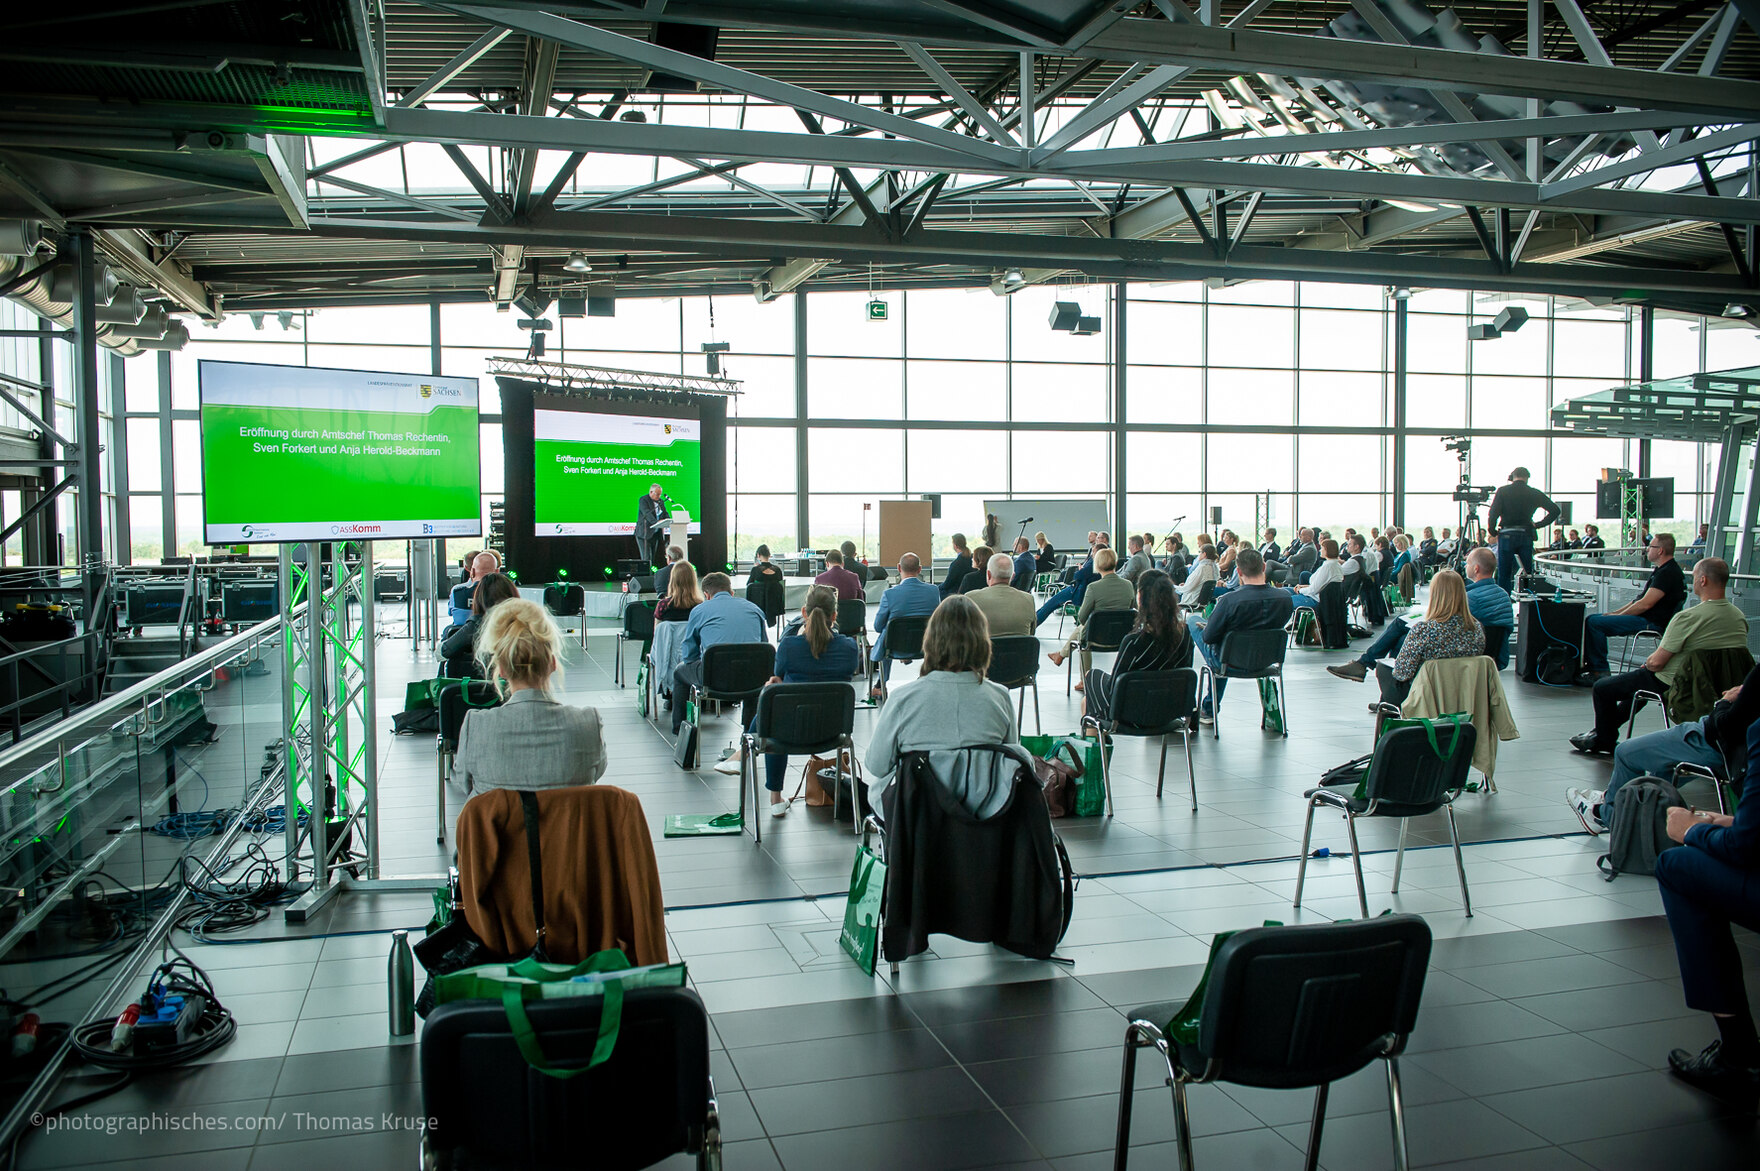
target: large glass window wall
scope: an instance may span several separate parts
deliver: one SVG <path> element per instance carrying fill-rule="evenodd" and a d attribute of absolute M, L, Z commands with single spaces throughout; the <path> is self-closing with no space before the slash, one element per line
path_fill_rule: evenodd
<path fill-rule="evenodd" d="M 1569 300 L 1419 289 L 1407 301 L 1408 370 L 1403 451 L 1394 426 L 1394 299 L 1380 287 L 1254 282 L 1218 287 L 1192 282 L 1130 285 L 1121 305 L 1116 286 L 1040 286 L 1001 298 L 984 289 L 883 291 L 888 318 L 870 320 L 862 293 L 792 294 L 762 304 L 750 297 L 619 299 L 615 318 L 563 318 L 549 341 L 554 360 L 654 372 L 703 374 L 705 342 L 728 342 L 722 370 L 743 385 L 730 407 L 728 491 L 733 554 L 746 559 L 761 542 L 780 552 L 852 541 L 877 555 L 879 500 L 940 495 L 932 553 L 947 557 L 953 532 L 976 536 L 987 497 L 1106 499 L 1130 531 L 1207 528 L 1212 507 L 1230 529 L 1371 526 L 1391 520 L 1396 463 L 1403 463 L 1407 526 L 1457 526 L 1456 483 L 1498 484 L 1521 463 L 1582 521 L 1592 519 L 1594 481 L 1604 466 L 1638 467 L 1637 443 L 1550 433 L 1551 405 L 1638 378 L 1639 313 Z M 125 462 L 107 488 L 134 560 L 199 548 L 201 520 L 194 364 L 201 358 L 414 371 L 439 370 L 483 380 L 483 511 L 503 493 L 499 404 L 485 366 L 491 356 L 524 354 L 530 337 L 488 304 L 321 310 L 196 327 L 184 352 L 129 358 L 106 383 L 105 422 L 119 405 Z M 1715 321 L 1657 313 L 1655 376 L 1760 364 L 1760 332 Z M 1651 472 L 1675 477 L 1678 516 L 1655 527 L 1687 535 L 1709 514 L 1716 449 L 1654 441 Z M 1530 314 L 1521 330 L 1487 342 L 1468 342 L 1467 327 L 1514 305 Z M 1060 300 L 1104 321 L 1097 336 L 1050 330 L 1048 316 Z M 1445 435 L 1473 434 L 1469 466 L 1444 449 Z M 35 352 L 14 347 L 21 370 Z"/>

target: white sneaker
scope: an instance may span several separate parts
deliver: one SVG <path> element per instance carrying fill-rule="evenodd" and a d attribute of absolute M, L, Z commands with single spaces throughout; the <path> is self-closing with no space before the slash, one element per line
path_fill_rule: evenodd
<path fill-rule="evenodd" d="M 1604 791 L 1573 787 L 1566 790 L 1567 802 L 1588 833 L 1599 836 L 1604 830 L 1594 812 L 1595 807 L 1602 804 L 1604 799 Z"/>
<path fill-rule="evenodd" d="M 713 766 L 716 772 L 729 775 L 738 775 L 742 770 L 742 759 L 737 756 L 729 756 Z"/>
<path fill-rule="evenodd" d="M 770 816 L 773 818 L 781 818 L 786 816 L 790 807 L 790 802 L 786 801 L 783 801 L 770 804 Z"/>

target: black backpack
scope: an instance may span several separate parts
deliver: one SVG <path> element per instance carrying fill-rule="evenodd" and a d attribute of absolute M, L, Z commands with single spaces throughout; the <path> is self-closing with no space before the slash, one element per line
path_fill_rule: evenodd
<path fill-rule="evenodd" d="M 1609 823 L 1608 851 L 1596 863 L 1608 882 L 1622 873 L 1654 875 L 1656 858 L 1664 851 L 1678 845 L 1668 837 L 1666 830 L 1669 809 L 1686 806 L 1675 786 L 1659 777 L 1645 776 L 1632 780 L 1620 788 L 1615 797 Z"/>

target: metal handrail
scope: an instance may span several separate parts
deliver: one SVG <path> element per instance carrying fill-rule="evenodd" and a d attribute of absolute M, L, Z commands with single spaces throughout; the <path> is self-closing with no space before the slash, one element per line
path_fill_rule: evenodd
<path fill-rule="evenodd" d="M 265 638 L 279 633 L 283 619 L 278 615 L 245 630 L 115 694 L 70 715 L 37 734 L 0 749 L 0 777 L 19 766 L 42 765 L 46 751 L 52 759 L 55 746 L 107 732 L 128 717 L 139 717 L 150 722 L 148 712 L 156 705 L 162 706 L 166 696 L 226 663 L 248 654 Z M 27 774 L 0 790 L 1 797 L 29 778 Z"/>
<path fill-rule="evenodd" d="M 1611 577 L 1616 576 L 1639 578 L 1648 576 L 1652 567 L 1642 561 L 1643 546 L 1592 550 L 1575 550 L 1535 551 L 1536 566 L 1547 566 L 1561 571 L 1601 573 Z M 1676 556 L 1685 566 L 1705 555 L 1684 547 L 1677 549 Z M 1760 584 L 1760 575 L 1733 573 L 1729 576 L 1732 582 Z M 1632 557 L 1637 563 L 1627 564 L 1617 558 Z"/>

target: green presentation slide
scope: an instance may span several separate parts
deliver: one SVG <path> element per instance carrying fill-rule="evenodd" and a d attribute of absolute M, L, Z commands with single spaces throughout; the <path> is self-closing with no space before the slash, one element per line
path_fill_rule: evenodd
<path fill-rule="evenodd" d="M 205 361 L 198 363 L 206 543 L 221 544 L 341 538 L 386 539 L 480 535 L 478 398 L 476 379 Z"/>
<path fill-rule="evenodd" d="M 700 532 L 701 475 L 700 470 L 701 425 L 700 420 L 540 409 L 534 411 L 534 530 L 538 536 L 629 535 L 635 532 L 640 498 L 657 482 L 672 511 L 685 510 L 691 515 L 690 533 Z"/>

